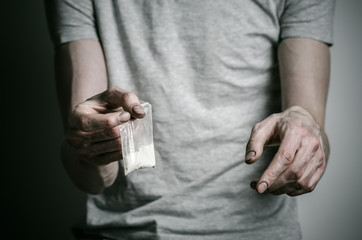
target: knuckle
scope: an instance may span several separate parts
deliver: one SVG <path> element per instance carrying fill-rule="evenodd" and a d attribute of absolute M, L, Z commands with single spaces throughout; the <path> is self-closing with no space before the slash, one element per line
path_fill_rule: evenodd
<path fill-rule="evenodd" d="M 287 164 L 291 164 L 293 161 L 293 155 L 288 151 L 285 150 L 281 152 L 280 155 L 280 156 L 282 160 L 283 161 Z"/>
<path fill-rule="evenodd" d="M 117 137 L 117 142 L 118 146 L 121 146 L 122 144 L 122 140 L 120 136 L 118 139 Z"/>
<path fill-rule="evenodd" d="M 86 116 L 81 116 L 79 117 L 80 127 L 82 131 L 86 131 L 91 127 L 91 123 L 90 119 Z"/>
<path fill-rule="evenodd" d="M 297 190 L 306 190 L 308 185 L 307 184 L 305 181 L 299 180 L 298 180 L 295 185 Z"/>
<path fill-rule="evenodd" d="M 301 142 L 303 146 L 306 146 L 311 148 L 314 152 L 318 150 L 320 147 L 320 142 L 318 138 L 310 133 L 309 131 L 304 128 L 301 128 L 303 129 L 299 131 L 300 135 L 303 136 L 303 137 Z"/>
<path fill-rule="evenodd" d="M 113 93 L 118 91 L 121 89 L 117 86 L 113 86 L 106 90 L 107 93 Z"/>
<path fill-rule="evenodd" d="M 82 102 L 75 106 L 69 115 L 68 120 L 71 120 L 73 118 L 78 118 L 86 114 L 88 110 L 87 102 Z"/>
<path fill-rule="evenodd" d="M 313 149 L 313 151 L 317 151 L 319 148 L 320 147 L 320 143 L 317 137 L 313 136 L 312 135 L 309 139 L 309 145 L 310 143 Z"/>
<path fill-rule="evenodd" d="M 322 156 L 318 158 L 317 166 L 319 167 L 323 167 L 324 168 L 326 164 L 325 160 L 325 156 L 323 154 Z"/>
<path fill-rule="evenodd" d="M 275 118 L 279 115 L 276 113 L 274 113 L 270 115 L 270 118 Z"/>
<path fill-rule="evenodd" d="M 77 104 L 74 108 L 72 112 L 74 115 L 77 115 L 77 113 L 83 112 L 81 111 L 82 107 L 82 103 L 78 104 Z"/>
<path fill-rule="evenodd" d="M 104 91 L 101 95 L 103 97 L 107 96 L 111 96 L 116 90 L 117 89 L 113 86 L 109 88 Z"/>
<path fill-rule="evenodd" d="M 314 122 L 313 126 L 316 132 L 320 133 L 321 132 L 321 128 L 319 124 L 315 123 Z"/>
<path fill-rule="evenodd" d="M 303 109 L 301 107 L 297 105 L 294 105 L 290 107 L 289 110 L 294 112 L 296 111 L 300 111 Z"/>
<path fill-rule="evenodd" d="M 275 120 L 279 118 L 280 114 L 278 113 L 275 113 L 271 114 L 268 118 L 268 119 L 273 120 Z"/>
<path fill-rule="evenodd" d="M 114 127 L 110 129 L 109 129 L 107 133 L 106 133 L 108 137 L 114 138 L 119 137 L 120 137 L 120 132 L 118 127 Z"/>
<path fill-rule="evenodd" d="M 300 124 L 299 123 L 295 123 L 293 127 L 293 129 L 299 136 L 304 137 L 308 135 L 309 133 L 307 129 Z M 307 139 L 303 138 L 302 143 Z"/>
<path fill-rule="evenodd" d="M 325 168 L 326 166 L 326 159 L 324 153 L 319 159 L 319 161 L 321 165 L 321 166 Z"/>
<path fill-rule="evenodd" d="M 123 94 L 122 97 L 122 101 L 124 102 L 128 102 L 133 100 L 137 98 L 135 94 L 131 92 L 127 92 Z"/>
<path fill-rule="evenodd" d="M 268 185 L 269 186 L 270 186 L 270 182 L 274 181 L 277 177 L 278 176 L 276 171 L 271 170 L 271 171 L 266 172 L 266 177 L 267 181 L 266 181 Z"/>
<path fill-rule="evenodd" d="M 120 93 L 126 92 L 125 90 L 117 86 L 113 86 L 109 88 L 104 92 L 105 97 L 106 96 L 115 96 L 119 94 Z"/>
<path fill-rule="evenodd" d="M 113 128 L 115 124 L 116 124 L 114 119 L 110 118 L 106 118 L 104 121 L 104 124 L 107 129 Z"/>
<path fill-rule="evenodd" d="M 293 181 L 295 181 L 301 178 L 302 177 L 302 173 L 299 168 L 292 168 L 289 175 L 289 179 Z"/>
<path fill-rule="evenodd" d="M 106 98 L 110 97 L 111 98 L 118 95 L 119 92 L 123 92 L 124 90 L 117 86 L 113 86 L 109 88 L 103 92 L 101 96 L 103 97 L 101 98 L 105 98 L 106 96 Z"/>
<path fill-rule="evenodd" d="M 259 122 L 255 124 L 252 129 L 252 133 L 254 133 L 254 134 L 258 132 L 258 131 L 262 126 L 262 122 Z"/>

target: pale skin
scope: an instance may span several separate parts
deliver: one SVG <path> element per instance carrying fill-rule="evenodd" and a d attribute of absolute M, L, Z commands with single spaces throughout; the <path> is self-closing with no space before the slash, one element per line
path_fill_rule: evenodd
<path fill-rule="evenodd" d="M 291 196 L 296 196 L 313 191 L 325 170 L 329 154 L 329 145 L 327 136 L 324 131 L 325 111 L 329 83 L 330 61 L 329 48 L 324 44 L 315 40 L 299 38 L 291 38 L 282 42 L 278 49 L 278 55 L 280 67 L 283 112 L 271 116 L 254 126 L 246 148 L 246 162 L 252 164 L 260 158 L 264 146 L 270 144 L 280 144 L 278 151 L 268 167 L 259 179 L 251 182 L 251 187 L 260 193 L 267 191 L 277 195 L 284 194 Z"/>
<path fill-rule="evenodd" d="M 107 75 L 105 62 L 100 42 L 93 40 L 82 40 L 72 42 L 61 46 L 56 50 L 55 61 L 57 87 L 58 97 L 63 118 L 63 123 L 66 134 L 66 140 L 62 143 L 61 154 L 63 164 L 68 174 L 76 186 L 82 191 L 93 194 L 97 194 L 112 185 L 118 173 L 118 160 L 122 158 L 119 125 L 124 122 L 128 121 L 131 117 L 138 118 L 144 117 L 144 113 L 137 97 L 132 93 L 116 87 L 107 90 Z M 118 111 L 121 106 L 127 111 Z"/>
<path fill-rule="evenodd" d="M 325 108 L 329 81 L 329 49 L 325 44 L 311 39 L 295 38 L 290 38 L 283 41 L 279 46 L 278 50 L 281 78 L 283 112 L 272 115 L 254 126 L 246 148 L 245 162 L 251 164 L 258 160 L 262 154 L 265 145 L 280 144 L 279 150 L 264 173 L 259 178 L 251 182 L 251 187 L 261 194 L 266 191 L 275 194 L 287 194 L 291 196 L 296 196 L 312 191 L 320 179 L 326 167 L 329 151 L 328 139 L 324 131 Z M 58 95 L 66 134 L 66 139 L 62 145 L 62 162 L 74 184 L 81 190 L 93 194 L 101 193 L 106 188 L 112 185 L 118 173 L 118 160 L 122 158 L 119 125 L 133 118 L 144 118 L 144 112 L 136 95 L 118 87 L 107 88 L 107 72 L 104 57 L 100 43 L 95 40 L 80 40 L 60 46 L 56 51 L 56 74 Z M 120 111 L 121 106 L 125 111 Z"/>

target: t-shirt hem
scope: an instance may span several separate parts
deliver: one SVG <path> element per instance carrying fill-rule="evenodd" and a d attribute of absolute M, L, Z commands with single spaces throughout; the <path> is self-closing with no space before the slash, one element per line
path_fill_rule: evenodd
<path fill-rule="evenodd" d="M 311 32 L 313 31 L 307 30 L 294 30 L 290 29 L 290 30 L 282 32 L 280 38 L 280 42 L 288 38 L 298 37 L 303 38 L 307 38 L 319 41 L 326 44 L 326 45 L 330 47 L 334 45 L 333 41 L 332 36 L 324 36 L 320 34 L 316 33 Z"/>
<path fill-rule="evenodd" d="M 90 39 L 91 40 L 99 40 L 97 34 L 93 33 L 83 33 L 79 32 L 76 34 L 75 34 L 71 32 L 66 32 L 68 33 L 62 33 L 58 34 L 58 37 L 53 38 L 53 42 L 54 48 L 56 48 L 63 44 L 68 43 L 74 41 Z"/>

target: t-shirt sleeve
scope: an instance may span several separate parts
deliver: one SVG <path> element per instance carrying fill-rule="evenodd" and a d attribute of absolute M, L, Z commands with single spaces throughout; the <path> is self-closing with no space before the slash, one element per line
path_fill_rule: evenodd
<path fill-rule="evenodd" d="M 290 37 L 301 37 L 314 39 L 323 42 L 329 46 L 333 45 L 333 21 L 335 5 L 335 0 L 286 0 L 283 12 L 280 19 L 280 41 Z"/>
<path fill-rule="evenodd" d="M 98 39 L 95 21 L 93 8 L 93 4 L 91 0 L 45 0 L 45 7 L 47 18 L 49 30 L 53 43 L 55 47 L 65 43 L 77 40 L 86 39 Z"/>

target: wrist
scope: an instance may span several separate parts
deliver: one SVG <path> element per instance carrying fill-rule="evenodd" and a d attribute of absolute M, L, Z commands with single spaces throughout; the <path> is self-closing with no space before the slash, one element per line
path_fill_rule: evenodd
<path fill-rule="evenodd" d="M 310 111 L 309 111 L 305 108 L 298 105 L 294 105 L 289 107 L 284 111 L 287 112 L 294 112 L 302 115 L 314 120 L 315 121 L 314 117 L 313 116 Z"/>
<path fill-rule="evenodd" d="M 308 106 L 301 104 L 299 105 L 288 105 L 285 111 L 293 112 L 306 116 L 310 119 L 312 119 L 315 124 L 318 125 L 319 128 L 324 129 L 325 110 L 320 108 L 315 108 L 312 106 Z"/>

